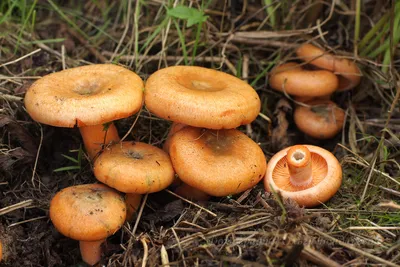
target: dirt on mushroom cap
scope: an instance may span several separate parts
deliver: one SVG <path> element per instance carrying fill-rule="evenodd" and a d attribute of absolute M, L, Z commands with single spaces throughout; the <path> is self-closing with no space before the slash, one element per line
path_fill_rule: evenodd
<path fill-rule="evenodd" d="M 246 190 L 257 184 L 265 174 L 266 166 L 266 159 L 260 147 L 252 140 L 240 131 L 234 129 L 217 131 L 191 127 L 187 127 L 177 132 L 171 137 L 170 146 L 170 156 L 175 170 L 182 181 L 212 196 L 225 196 L 238 193 Z"/>
<path fill-rule="evenodd" d="M 33 119 L 42 123 L 54 126 L 67 127 L 96 125 L 127 117 L 137 112 L 142 105 L 144 84 L 141 78 L 133 72 L 125 68 L 119 66 L 108 64 L 98 64 L 73 68 L 50 74 L 43 77 L 34 83 L 28 90 L 25 96 L 25 105 L 28 112 Z"/>
<path fill-rule="evenodd" d="M 161 149 L 148 144 L 137 142 L 124 142 L 121 144 L 116 144 L 108 148 L 99 156 L 94 165 L 94 174 L 98 180 L 122 192 L 142 194 L 157 192 L 162 190 L 169 186 L 172 182 L 174 177 L 174 171 L 168 154 Z"/>
<path fill-rule="evenodd" d="M 298 128 L 303 132 L 310 136 L 320 139 L 326 139 L 334 137 L 335 135 L 339 133 L 343 126 L 345 114 L 345 112 L 333 102 L 328 100 L 312 100 L 305 103 L 311 107 L 297 106 L 294 113 L 294 120 Z"/>
<path fill-rule="evenodd" d="M 176 66 L 162 69 L 152 74 L 146 82 L 145 97 L 146 107 L 153 113 L 162 118 L 176 122 L 198 127 L 203 127 L 213 129 L 228 129 L 235 128 L 241 125 L 249 123 L 255 119 L 259 113 L 261 104 L 259 96 L 253 88 L 245 82 L 231 75 L 216 70 L 199 67 L 189 66 Z"/>
<path fill-rule="evenodd" d="M 75 186 L 67 187 L 56 194 L 53 198 L 50 205 L 50 217 L 56 229 L 64 235 L 73 239 L 83 241 L 95 241 L 103 239 L 111 235 L 124 224 L 126 216 L 126 206 L 123 197 L 116 191 L 102 184 L 86 184 Z"/>

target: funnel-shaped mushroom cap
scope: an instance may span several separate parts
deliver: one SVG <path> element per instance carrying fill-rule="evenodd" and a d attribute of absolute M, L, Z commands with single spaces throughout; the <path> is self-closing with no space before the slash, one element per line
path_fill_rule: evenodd
<path fill-rule="evenodd" d="M 54 126 L 64 127 L 85 126 L 96 125 L 127 117 L 137 112 L 142 105 L 144 84 L 140 77 L 133 72 L 129 70 L 119 66 L 108 64 L 99 64 L 73 68 L 50 74 L 43 77 L 34 83 L 28 90 L 25 96 L 25 105 L 28 112 L 33 119 L 42 123 Z"/>
<path fill-rule="evenodd" d="M 316 206 L 330 199 L 337 191 L 341 185 L 342 177 L 342 169 L 339 162 L 332 153 L 320 147 L 309 145 L 296 145 L 298 146 L 289 147 L 279 152 L 272 157 L 269 162 L 264 180 L 264 184 L 267 191 L 272 191 L 271 187 L 276 191 L 280 191 L 284 198 L 291 198 L 303 206 L 310 207 Z"/>
<path fill-rule="evenodd" d="M 121 144 L 116 144 L 104 150 L 103 152 L 94 163 L 94 174 L 98 180 L 122 192 L 142 194 L 157 192 L 167 188 L 172 182 L 174 178 L 174 171 L 168 154 L 161 149 L 148 144 L 137 142 L 124 142 Z"/>
<path fill-rule="evenodd" d="M 310 105 L 308 107 L 304 106 L 297 106 L 294 113 L 294 120 L 297 127 L 303 132 L 312 137 L 319 139 L 328 139 L 333 137 L 340 132 L 343 126 L 344 122 L 345 112 L 333 102 L 328 100 L 317 99 L 316 100 L 309 101 L 304 104 Z"/>
<path fill-rule="evenodd" d="M 272 71 L 269 79 L 269 83 L 272 88 L 279 91 L 285 92 L 290 95 L 305 97 L 316 97 L 329 95 L 333 93 L 338 87 L 339 82 L 337 76 L 332 73 L 332 72 L 324 70 L 305 70 L 298 63 L 289 62 L 275 67 Z"/>
<path fill-rule="evenodd" d="M 162 69 L 152 74 L 146 82 L 145 91 L 145 103 L 147 108 L 156 115 L 162 118 L 176 122 L 198 127 L 202 127 L 212 129 L 228 129 L 235 128 L 241 125 L 250 123 L 256 118 L 260 110 L 260 100 L 258 95 L 250 85 L 243 81 L 231 75 L 216 70 L 199 67 L 189 66 L 175 66 Z"/>
<path fill-rule="evenodd" d="M 352 89 L 360 83 L 361 77 L 361 72 L 357 65 L 352 61 L 348 59 L 339 57 L 329 53 L 311 44 L 305 44 L 297 48 L 296 53 L 300 59 L 319 68 L 328 70 L 333 72 L 339 76 L 339 84 L 338 91 L 342 91 Z"/>
<path fill-rule="evenodd" d="M 262 178 L 265 174 L 266 166 L 266 159 L 260 147 L 251 139 L 241 132 L 234 129 L 217 131 L 198 128 L 188 126 L 177 132 L 171 136 L 169 150 L 171 158 L 174 168 L 182 181 L 190 186 L 200 190 L 212 196 L 225 196 L 238 193 L 246 190 L 256 185 Z"/>
<path fill-rule="evenodd" d="M 62 190 L 55 195 L 50 204 L 50 217 L 56 229 L 64 235 L 73 239 L 83 241 L 95 241 L 104 239 L 113 234 L 123 225 L 126 215 L 126 205 L 122 196 L 114 190 L 102 184 L 87 184 L 85 185 L 72 186 Z"/>

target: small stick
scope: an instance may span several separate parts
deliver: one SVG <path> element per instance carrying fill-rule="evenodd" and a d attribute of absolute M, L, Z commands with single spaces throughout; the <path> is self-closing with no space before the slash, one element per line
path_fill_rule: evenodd
<path fill-rule="evenodd" d="M 33 202 L 33 200 L 31 199 L 29 199 L 9 206 L 4 208 L 0 209 L 0 215 L 3 215 L 13 211 L 21 208 L 25 208 L 31 206 Z"/>
<path fill-rule="evenodd" d="M 165 191 L 189 203 L 190 204 L 191 204 L 206 212 L 215 217 L 217 217 L 217 214 L 216 214 L 205 208 L 187 199 L 182 197 L 171 191 L 167 189 L 165 189 Z"/>
<path fill-rule="evenodd" d="M 48 216 L 41 216 L 39 217 L 30 219 L 14 223 L 9 225 L 8 227 L 10 228 L 14 226 L 20 225 L 26 223 L 38 220 L 46 218 L 48 218 Z"/>
<path fill-rule="evenodd" d="M 40 141 L 38 149 L 36 155 L 34 166 L 32 174 L 31 181 L 32 185 L 35 187 L 34 179 L 35 177 L 39 155 L 40 153 L 43 140 L 43 130 L 41 125 L 39 122 L 41 136 L 40 137 Z"/>
<path fill-rule="evenodd" d="M 361 249 L 356 248 L 354 245 L 346 243 L 335 238 L 317 229 L 312 226 L 307 224 L 303 224 L 303 226 L 327 239 L 340 245 L 341 246 L 360 254 L 372 260 L 383 264 L 386 266 L 400 267 L 396 264 L 376 256 L 365 251 Z"/>
<path fill-rule="evenodd" d="M 41 51 L 40 47 L 39 49 L 37 49 L 25 55 L 14 60 L 0 65 L 0 69 L 2 67 L 16 63 L 24 59 L 37 53 Z"/>
<path fill-rule="evenodd" d="M 2 93 L 0 93 L 0 97 L 4 99 L 5 100 L 14 102 L 18 102 L 23 100 L 23 98 L 21 97 L 16 96 Z"/>
<path fill-rule="evenodd" d="M 170 267 L 169 263 L 169 259 L 167 251 L 164 245 L 163 246 L 162 244 L 160 253 L 161 255 L 161 260 L 162 266 L 166 267 Z"/>
<path fill-rule="evenodd" d="M 318 265 L 318 266 L 337 267 L 342 266 L 329 258 L 323 254 L 315 250 L 308 246 L 306 246 L 301 252 L 301 257 Z"/>
<path fill-rule="evenodd" d="M 142 263 L 142 267 L 146 267 L 147 260 L 148 256 L 148 247 L 146 237 L 142 237 L 140 240 L 142 244 L 144 249 L 144 253 Z"/>

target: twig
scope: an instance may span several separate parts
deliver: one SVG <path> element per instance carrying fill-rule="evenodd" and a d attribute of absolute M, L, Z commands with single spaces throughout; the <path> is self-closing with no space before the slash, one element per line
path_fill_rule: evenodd
<path fill-rule="evenodd" d="M 25 200 L 16 204 L 11 205 L 7 207 L 0 209 L 0 216 L 8 213 L 21 208 L 25 208 L 31 206 L 33 202 L 33 200 L 31 199 L 27 200 Z"/>
<path fill-rule="evenodd" d="M 38 217 L 22 221 L 11 224 L 8 227 L 10 228 L 14 226 L 20 225 L 26 223 L 42 219 L 48 218 L 48 216 L 42 216 Z"/>
<path fill-rule="evenodd" d="M 187 199 L 182 197 L 171 191 L 167 189 L 165 189 L 165 191 L 173 195 L 174 196 L 179 198 L 187 202 L 192 205 L 193 205 L 202 210 L 203 210 L 211 215 L 215 217 L 217 217 L 217 214 L 216 214 L 205 208 Z"/>
<path fill-rule="evenodd" d="M 13 102 L 18 102 L 23 100 L 23 98 L 21 97 L 16 96 L 2 93 L 0 93 L 0 98 L 4 98 L 2 99 Z"/>
<path fill-rule="evenodd" d="M 40 153 L 43 140 L 43 130 L 41 124 L 39 124 L 40 130 L 41 136 L 40 134 L 40 139 L 39 146 L 37 150 L 34 166 L 32 173 L 31 182 L 34 187 L 35 187 L 34 179 L 35 177 L 39 155 Z"/>
<path fill-rule="evenodd" d="M 301 257 L 318 265 L 318 266 L 337 267 L 342 266 L 329 258 L 323 254 L 315 250 L 308 246 L 306 246 L 301 252 Z"/>
<path fill-rule="evenodd" d="M 142 237 L 140 240 L 143 246 L 144 252 L 143 251 L 142 267 L 146 267 L 147 260 L 148 256 L 148 248 L 147 241 L 146 237 Z"/>
<path fill-rule="evenodd" d="M 164 245 L 163 246 L 162 244 L 160 253 L 161 255 L 161 262 L 163 266 L 164 267 L 170 267 L 169 263 L 169 259 L 168 254 Z"/>
<path fill-rule="evenodd" d="M 376 256 L 369 253 L 363 250 L 357 248 L 353 245 L 346 243 L 335 238 L 319 230 L 308 224 L 302 224 L 304 227 L 318 234 L 323 237 L 344 247 L 368 258 L 372 260 L 383 264 L 386 266 L 400 267 L 396 264 Z"/>
<path fill-rule="evenodd" d="M 0 65 L 0 69 L 2 67 L 16 63 L 24 59 L 37 53 L 41 51 L 40 47 L 39 49 L 37 49 L 27 54 L 12 61 L 10 61 L 6 63 Z"/>
<path fill-rule="evenodd" d="M 400 227 L 392 226 L 354 226 L 346 228 L 346 230 L 400 230 Z"/>

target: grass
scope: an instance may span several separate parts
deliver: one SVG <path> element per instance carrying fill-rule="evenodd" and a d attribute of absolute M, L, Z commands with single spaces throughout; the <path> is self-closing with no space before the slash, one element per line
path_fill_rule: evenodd
<path fill-rule="evenodd" d="M 61 129 L 43 126 L 43 136 L 38 125 L 29 118 L 20 99 L 35 77 L 61 70 L 64 63 L 67 68 L 92 63 L 107 63 L 122 64 L 135 71 L 144 79 L 159 68 L 179 64 L 211 67 L 248 80 L 262 98 L 262 112 L 273 124 L 259 116 L 249 128 L 239 128 L 251 135 L 268 157 L 276 152 L 271 141 L 270 129 L 278 127 L 277 112 L 281 112 L 288 121 L 287 144 L 310 143 L 324 147 L 335 152 L 343 167 L 343 185 L 333 199 L 317 208 L 303 209 L 275 194 L 266 194 L 261 184 L 249 193 L 223 198 L 215 198 L 208 203 L 201 203 L 202 209 L 177 199 L 168 192 L 159 193 L 166 198 L 160 201 L 159 195 L 150 194 L 135 228 L 128 224 L 112 238 L 105 252 L 106 265 L 140 266 L 145 258 L 150 267 L 161 263 L 161 244 L 165 247 L 170 265 L 230 265 L 234 264 L 287 265 L 293 261 L 302 266 L 319 259 L 315 255 L 307 260 L 308 248 L 321 254 L 322 261 L 332 260 L 339 264 L 371 265 L 375 263 L 400 265 L 398 229 L 383 230 L 379 227 L 399 227 L 400 217 L 398 210 L 381 204 L 400 203 L 400 147 L 399 76 L 400 2 L 384 2 L 378 10 L 372 2 L 352 1 L 352 5 L 343 1 L 334 7 L 332 17 L 327 19 L 332 7 L 330 2 L 316 3 L 309 1 L 261 1 L 243 6 L 241 1 L 106 1 L 96 0 L 80 2 L 76 5 L 54 0 L 7 0 L 0 3 L 0 116 L 2 142 L 0 146 L 0 208 L 0 239 L 15 243 L 6 266 L 23 266 L 26 258 L 35 266 L 71 265 L 79 263 L 79 253 L 74 242 L 57 235 L 47 216 L 49 200 L 60 189 L 70 185 L 94 182 L 92 170 L 81 149 L 74 151 L 81 139 L 74 129 Z M 276 103 L 284 96 L 268 87 L 268 76 L 273 67 L 283 62 L 294 60 L 293 46 L 311 39 L 356 61 L 364 73 L 362 83 L 355 91 L 335 95 L 333 99 L 348 111 L 347 123 L 342 135 L 327 141 L 319 141 L 306 137 L 293 126 L 291 111 L 275 110 Z M 127 139 L 162 146 L 170 123 L 155 117 L 144 109 Z M 117 121 L 119 132 L 128 133 L 135 117 Z M 31 247 L 26 246 L 22 232 L 30 232 Z M 35 165 L 36 147 L 42 138 L 43 143 Z M 299 243 L 312 245 L 297 251 Z M 264 38 L 253 37 L 261 31 L 266 34 Z M 237 32 L 247 33 L 246 38 L 238 38 Z M 139 240 L 147 240 L 147 250 Z M 15 210 L 7 207 L 21 203 Z M 3 124 L 6 119 L 14 123 Z M 23 206 L 33 201 L 33 206 Z"/>

